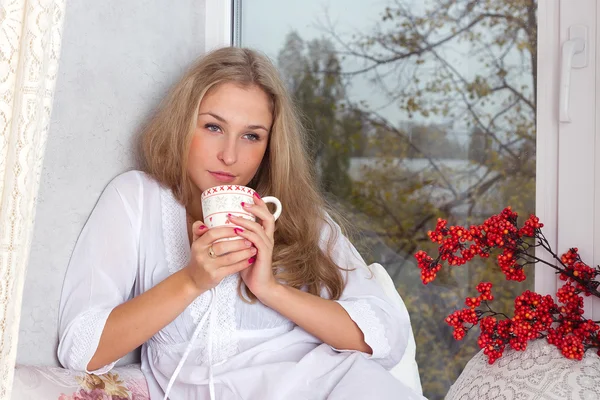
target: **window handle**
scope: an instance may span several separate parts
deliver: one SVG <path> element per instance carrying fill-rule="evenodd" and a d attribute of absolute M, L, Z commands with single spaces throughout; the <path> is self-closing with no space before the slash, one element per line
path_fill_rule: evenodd
<path fill-rule="evenodd" d="M 581 25 L 574 25 L 569 28 L 569 39 L 562 44 L 561 58 L 560 86 L 559 91 L 559 121 L 567 123 L 571 122 L 569 111 L 570 96 L 571 76 L 571 69 L 578 68 L 583 68 L 587 66 L 588 52 L 588 27 Z"/>

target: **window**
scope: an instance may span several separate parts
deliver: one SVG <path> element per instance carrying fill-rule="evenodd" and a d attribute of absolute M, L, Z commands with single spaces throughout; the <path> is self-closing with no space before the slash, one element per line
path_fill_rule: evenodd
<path fill-rule="evenodd" d="M 594 160 L 600 152 L 597 139 L 596 64 L 597 22 L 600 12 L 594 0 L 580 0 L 576 9 L 569 0 L 545 1 L 453 1 L 451 9 L 442 8 L 443 0 L 378 0 L 338 2 L 331 0 L 311 0 L 298 5 L 266 0 L 215 0 L 231 12 L 225 18 L 234 27 L 218 45 L 241 45 L 261 49 L 278 63 L 319 142 L 312 150 L 325 188 L 350 215 L 362 234 L 357 243 L 365 256 L 385 264 L 409 307 L 417 342 L 417 355 L 425 393 L 431 399 L 441 398 L 477 348 L 472 343 L 454 343 L 441 318 L 458 306 L 466 295 L 470 295 L 481 271 L 455 270 L 433 287 L 424 287 L 414 277 L 413 249 L 425 248 L 423 232 L 432 222 L 414 223 L 429 212 L 449 217 L 453 222 L 477 221 L 509 203 L 522 214 L 535 211 L 545 224 L 544 233 L 559 254 L 576 245 L 587 263 L 598 265 L 600 202 L 596 201 L 600 172 Z M 573 26 L 587 27 L 585 66 L 570 69 L 570 90 L 559 91 L 565 75 L 561 69 L 561 54 Z M 555 293 L 558 279 L 548 268 L 537 266 L 523 287 L 502 286 L 502 277 L 491 276 L 504 303 L 525 287 L 544 293 Z M 585 299 L 586 316 L 600 319 L 600 300 Z M 571 122 L 561 122 L 559 110 L 562 99 L 569 98 Z"/>
<path fill-rule="evenodd" d="M 480 281 L 492 281 L 495 286 L 495 308 L 510 313 L 514 297 L 534 284 L 533 271 L 523 284 L 507 283 L 492 259 L 488 263 L 491 268 L 465 267 L 445 271 L 433 284 L 423 286 L 413 255 L 417 249 L 432 249 L 426 235 L 440 216 L 458 224 L 479 223 L 508 204 L 525 217 L 535 212 L 536 162 L 537 2 L 476 2 L 455 1 L 448 10 L 442 1 L 401 0 L 390 2 L 376 0 L 339 2 L 315 0 L 294 3 L 271 0 L 241 2 L 236 28 L 239 45 L 260 49 L 276 62 L 306 120 L 315 144 L 311 150 L 324 189 L 358 228 L 358 240 L 353 240 L 368 262 L 382 262 L 393 279 L 410 312 L 417 345 L 417 356 L 424 393 L 430 399 L 442 399 L 469 359 L 479 350 L 474 331 L 462 342 L 456 342 L 443 318 L 463 305 L 465 297 L 475 295 L 475 285 Z"/>

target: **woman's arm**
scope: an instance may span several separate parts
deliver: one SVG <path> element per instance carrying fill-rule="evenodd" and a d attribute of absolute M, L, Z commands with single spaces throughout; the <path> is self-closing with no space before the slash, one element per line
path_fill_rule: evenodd
<path fill-rule="evenodd" d="M 254 252 L 240 240 L 219 245 L 228 247 L 229 255 L 216 260 L 204 260 L 208 255 L 208 246 L 216 240 L 234 236 L 233 228 L 218 228 L 208 231 L 200 221 L 193 225 L 193 240 L 191 261 L 186 267 L 170 276 L 152 288 L 132 299 L 114 308 L 106 321 L 98 347 L 94 355 L 87 366 L 87 370 L 95 370 L 113 362 L 144 343 L 160 330 L 176 318 L 198 296 L 215 286 L 226 276 L 248 267 L 248 260 Z"/>
<path fill-rule="evenodd" d="M 320 242 L 325 251 L 329 251 L 326 244 L 331 242 L 331 257 L 336 264 L 346 270 L 345 285 L 341 298 L 335 301 L 329 300 L 280 285 L 273 276 L 272 259 L 274 240 L 275 221 L 265 204 L 260 198 L 255 198 L 254 205 L 242 204 L 246 209 L 260 219 L 261 223 L 230 216 L 231 221 L 243 228 L 238 230 L 238 234 L 253 243 L 259 250 L 251 268 L 242 272 L 241 276 L 248 289 L 265 305 L 275 310 L 338 351 L 361 351 L 368 354 L 386 367 L 392 367 L 400 360 L 406 348 L 410 334 L 410 321 L 406 312 L 391 302 L 352 244 L 342 234 L 338 226 L 331 219 L 324 225 L 321 235 Z"/>
<path fill-rule="evenodd" d="M 132 171 L 119 176 L 107 185 L 79 236 L 71 257 L 63 285 L 59 311 L 59 338 L 58 357 L 62 365 L 69 369 L 90 372 L 87 367 L 98 346 L 103 330 L 113 309 L 128 300 L 138 273 L 138 250 L 144 189 L 143 182 L 144 177 L 141 173 Z M 111 369 L 113 365 L 104 365 L 104 369 L 92 372 L 104 373 Z"/>
<path fill-rule="evenodd" d="M 182 269 L 169 277 L 151 289 L 132 299 L 114 308 L 110 313 L 102 332 L 98 346 L 93 356 L 87 365 L 87 371 L 95 371 L 116 361 L 144 343 L 160 330 L 176 318 L 201 293 L 197 288 L 186 269 Z"/>
<path fill-rule="evenodd" d="M 201 229 L 205 226 L 197 221 L 193 228 L 193 241 L 189 266 L 173 274 L 152 288 L 132 299 L 130 295 L 139 273 L 138 249 L 140 241 L 145 239 L 140 233 L 144 186 L 142 174 L 133 172 L 121 175 L 107 186 L 80 235 L 72 255 L 62 291 L 59 320 L 60 336 L 58 355 L 61 364 L 70 369 L 100 374 L 108 372 L 119 358 L 136 348 L 173 320 L 198 296 L 216 285 L 226 276 L 248 267 L 248 259 L 253 254 L 248 247 L 239 252 L 242 246 L 238 240 L 226 245 L 240 247 L 227 249 L 232 253 L 215 261 L 208 256 L 208 248 L 215 240 L 236 235 L 232 228 Z"/>
<path fill-rule="evenodd" d="M 372 354 L 372 348 L 365 342 L 363 332 L 339 303 L 310 294 L 291 287 L 279 284 L 259 299 L 262 303 L 278 312 L 308 332 L 334 348 L 346 350 L 354 350 Z"/>
<path fill-rule="evenodd" d="M 363 339 L 370 349 L 370 358 L 376 361 L 386 368 L 392 368 L 400 361 L 407 347 L 411 331 L 410 319 L 406 310 L 390 299 L 356 249 L 342 233 L 338 225 L 329 219 L 322 230 L 321 242 L 324 249 L 330 238 L 334 239 L 331 251 L 331 257 L 337 265 L 347 270 L 344 274 L 345 287 L 339 299 L 334 302 L 342 307 L 363 334 Z M 348 347 L 339 347 L 330 341 L 324 341 L 336 350 L 341 351 L 355 349 Z"/>

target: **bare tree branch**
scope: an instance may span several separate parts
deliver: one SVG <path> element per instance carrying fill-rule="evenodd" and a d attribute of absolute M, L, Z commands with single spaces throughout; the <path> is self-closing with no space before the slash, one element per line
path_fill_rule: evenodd
<path fill-rule="evenodd" d="M 447 189 L 451 191 L 457 197 L 457 193 L 455 189 L 433 159 L 416 146 L 407 138 L 405 134 L 395 127 L 389 123 L 386 119 L 375 113 L 371 113 L 377 116 L 377 119 L 371 119 L 371 123 L 375 126 L 383 127 L 387 130 L 396 134 L 408 144 L 410 148 L 411 148 L 423 156 L 423 158 L 427 159 L 430 164 L 434 170 L 438 173 L 440 177 L 447 185 Z"/>

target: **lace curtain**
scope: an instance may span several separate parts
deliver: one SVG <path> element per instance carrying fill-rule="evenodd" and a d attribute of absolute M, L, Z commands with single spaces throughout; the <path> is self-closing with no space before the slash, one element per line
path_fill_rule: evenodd
<path fill-rule="evenodd" d="M 35 208 L 57 73 L 66 0 L 0 0 L 0 399 L 9 399 L 14 373 L 24 281 L 35 217 Z"/>

